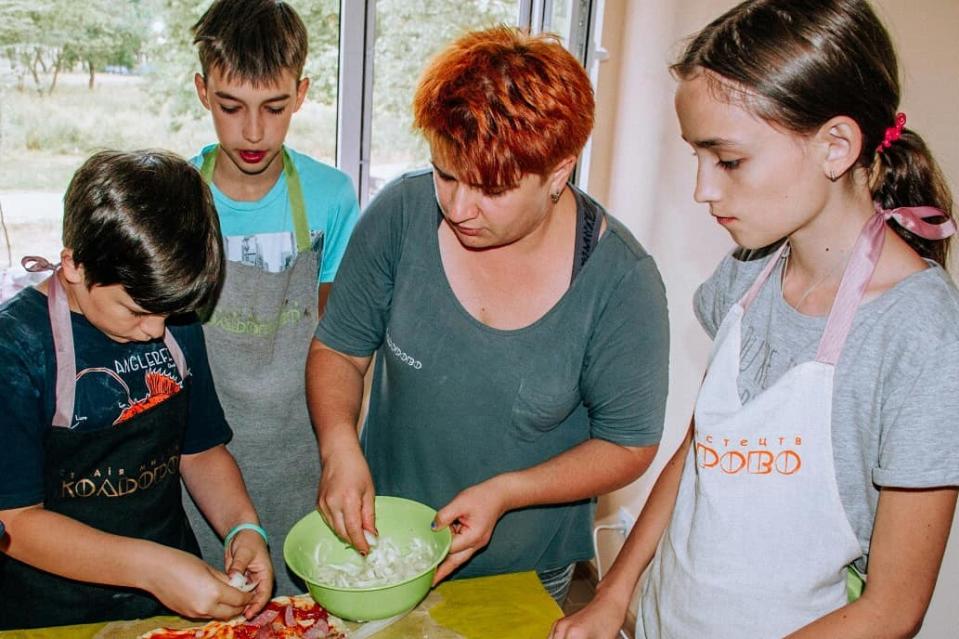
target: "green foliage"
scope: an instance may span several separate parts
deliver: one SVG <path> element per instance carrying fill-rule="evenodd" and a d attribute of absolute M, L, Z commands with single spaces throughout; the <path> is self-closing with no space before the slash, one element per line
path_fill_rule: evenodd
<path fill-rule="evenodd" d="M 29 39 L 35 38 L 35 26 L 31 14 L 36 11 L 42 11 L 45 2 L 34 2 L 28 3 L 21 0 L 0 0 L 0 14 L 4 17 L 0 22 L 0 46 L 5 47 L 19 43 L 25 37 Z"/>
<path fill-rule="evenodd" d="M 452 40 L 468 31 L 503 24 L 515 24 L 517 16 L 516 2 L 508 0 L 379 0 L 377 5 L 374 79 L 374 119 L 373 128 L 375 132 L 373 154 L 379 161 L 391 162 L 398 155 L 426 156 L 422 140 L 410 134 L 412 123 L 411 103 L 416 84 L 425 64 L 435 53 Z"/>
<path fill-rule="evenodd" d="M 38 92 L 53 92 L 60 73 L 81 64 L 89 72 L 89 88 L 94 86 L 95 73 L 109 64 L 122 64 L 132 66 L 140 53 L 144 28 L 139 0 L 120 2 L 112 0 L 0 0 L 0 12 L 4 17 L 0 31 L 0 45 L 21 86 L 28 74 Z"/>
<path fill-rule="evenodd" d="M 80 158 L 102 147 L 129 148 L 161 146 L 189 155 L 214 136 L 206 114 L 195 94 L 192 77 L 200 69 L 190 31 L 212 0 L 0 0 L 0 158 L 5 170 L 5 186 L 66 182 L 65 177 L 41 177 L 40 162 L 72 170 Z M 372 147 L 375 163 L 415 162 L 427 156 L 421 139 L 410 132 L 412 92 L 424 64 L 438 49 L 467 30 L 515 21 L 517 0 L 377 0 Z M 289 141 L 297 149 L 331 161 L 334 153 L 339 47 L 339 0 L 290 0 L 309 29 L 310 49 L 304 74 L 312 80 L 308 102 L 293 120 Z M 111 65 L 131 69 L 134 77 L 95 76 Z"/>
<path fill-rule="evenodd" d="M 192 42 L 191 28 L 200 18 L 210 2 L 199 2 L 195 0 L 144 0 L 153 17 L 151 24 L 151 36 L 145 43 L 146 75 L 149 85 L 149 93 L 154 97 L 148 103 L 148 107 L 155 113 L 165 112 L 170 118 L 171 129 L 175 131 L 183 127 L 186 122 L 199 120 L 204 114 L 193 87 L 193 75 L 200 70 Z"/>
<path fill-rule="evenodd" d="M 91 92 L 83 74 L 66 74 L 55 94 L 38 98 L 33 92 L 6 91 L 0 95 L 3 137 L 0 147 L 0 190 L 35 189 L 64 190 L 71 174 L 87 156 L 103 148 L 132 149 L 161 146 L 188 158 L 214 139 L 214 134 L 208 118 L 187 121 L 175 132 L 168 127 L 172 116 L 163 110 L 155 114 L 144 107 L 152 98 L 152 88 L 144 78 L 133 76 L 105 76 Z M 330 163 L 333 159 L 335 135 L 335 107 L 308 102 L 294 120 L 288 138 L 290 146 Z"/>
<path fill-rule="evenodd" d="M 310 0 L 291 3 L 297 10 L 307 26 L 309 34 L 310 51 L 304 73 L 311 81 L 309 96 L 311 100 L 329 106 L 335 105 L 337 97 L 339 48 L 339 0 Z"/>

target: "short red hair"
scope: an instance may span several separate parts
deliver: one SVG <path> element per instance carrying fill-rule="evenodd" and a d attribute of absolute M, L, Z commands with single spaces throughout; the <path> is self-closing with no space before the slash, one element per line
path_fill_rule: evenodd
<path fill-rule="evenodd" d="M 583 67 L 551 34 L 531 36 L 518 29 L 503 26 L 465 34 L 441 51 L 424 70 L 414 96 L 414 128 L 422 132 L 433 150 L 463 181 L 488 191 L 514 188 L 525 174 L 545 176 L 564 158 L 578 155 L 587 141 L 593 126 L 594 101 L 591 83 Z"/>

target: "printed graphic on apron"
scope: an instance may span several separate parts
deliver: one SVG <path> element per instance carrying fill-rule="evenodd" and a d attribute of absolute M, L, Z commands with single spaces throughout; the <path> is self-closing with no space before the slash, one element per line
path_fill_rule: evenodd
<path fill-rule="evenodd" d="M 260 233 L 249 235 L 226 236 L 223 238 L 226 257 L 230 261 L 253 266 L 261 270 L 272 273 L 282 272 L 291 268 L 298 253 L 294 231 L 282 231 L 271 233 Z M 322 235 L 322 231 L 312 231 L 311 236 L 311 242 L 315 240 Z"/>
<path fill-rule="evenodd" d="M 109 465 L 102 469 L 98 468 L 84 476 L 78 477 L 76 472 L 70 471 L 61 474 L 60 493 L 61 499 L 89 498 L 97 497 L 118 498 L 153 489 L 159 486 L 170 478 L 179 479 L 179 466 L 180 456 L 178 446 L 168 456 L 151 459 L 148 463 L 142 464 L 131 473 L 126 468 Z"/>
<path fill-rule="evenodd" d="M 710 434 L 703 436 L 697 432 L 695 444 L 696 465 L 703 471 L 716 470 L 728 475 L 746 474 L 753 475 L 795 475 L 801 471 L 803 436 L 783 436 L 771 437 L 760 435 L 750 438 L 731 439 Z"/>

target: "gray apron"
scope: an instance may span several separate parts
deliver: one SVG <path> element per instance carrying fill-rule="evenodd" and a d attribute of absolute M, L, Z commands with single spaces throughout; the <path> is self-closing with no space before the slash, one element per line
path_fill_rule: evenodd
<path fill-rule="evenodd" d="M 306 406 L 304 373 L 307 354 L 317 322 L 318 268 L 322 246 L 322 235 L 311 243 L 298 173 L 286 151 L 282 152 L 298 253 L 288 270 L 273 274 L 243 263 L 228 261 L 224 286 L 215 308 L 204 323 L 204 334 L 216 390 L 234 436 L 228 447 L 238 463 L 263 527 L 269 532 L 274 570 L 277 580 L 277 594 L 286 595 L 304 592 L 304 586 L 286 567 L 282 555 L 284 538 L 293 524 L 315 507 L 319 470 L 319 456 Z M 218 567 L 223 566 L 223 544 L 191 502 L 186 510 L 199 540 L 204 559 Z M 205 155 L 200 174 L 211 183 L 217 154 L 217 148 Z"/>

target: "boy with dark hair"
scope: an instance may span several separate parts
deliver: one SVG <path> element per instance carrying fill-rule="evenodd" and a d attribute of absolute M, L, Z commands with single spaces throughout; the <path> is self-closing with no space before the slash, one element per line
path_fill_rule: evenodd
<path fill-rule="evenodd" d="M 282 540 L 292 525 L 314 506 L 319 459 L 306 407 L 304 383 L 305 361 L 311 338 L 359 212 L 352 184 L 345 174 L 283 145 L 292 117 L 305 99 L 310 80 L 302 77 L 308 47 L 306 27 L 290 5 L 277 0 L 215 0 L 193 29 L 202 71 L 195 76 L 196 91 L 203 105 L 210 110 L 219 143 L 205 148 L 193 160 L 210 185 L 221 223 L 228 261 L 223 291 L 204 328 L 214 380 L 235 437 L 230 446 L 244 472 L 252 496 L 275 543 L 272 548 L 280 595 L 303 591 L 302 584 L 296 586 L 282 559 Z M 218 553 L 219 542 L 188 503 L 187 511 L 198 530 L 201 548 L 208 560 Z"/>
<path fill-rule="evenodd" d="M 0 630 L 148 617 L 168 609 L 186 616 L 226 619 L 242 612 L 249 617 L 261 610 L 270 596 L 272 569 L 265 538 L 236 463 L 224 445 L 232 437 L 212 384 L 200 324 L 183 321 L 167 326 L 167 319 L 207 305 L 220 287 L 224 260 L 219 227 L 208 190 L 193 167 L 174 155 L 159 151 L 109 152 L 96 153 L 76 172 L 66 192 L 60 265 L 56 267 L 39 258 L 31 258 L 34 270 L 49 269 L 55 273 L 36 287 L 24 289 L 0 308 L 0 510 L 7 532 L 0 540 Z M 203 563 L 181 505 L 181 478 L 212 524 L 226 537 L 224 573 Z M 240 573 L 257 585 L 251 593 L 230 586 L 227 573 Z"/>

